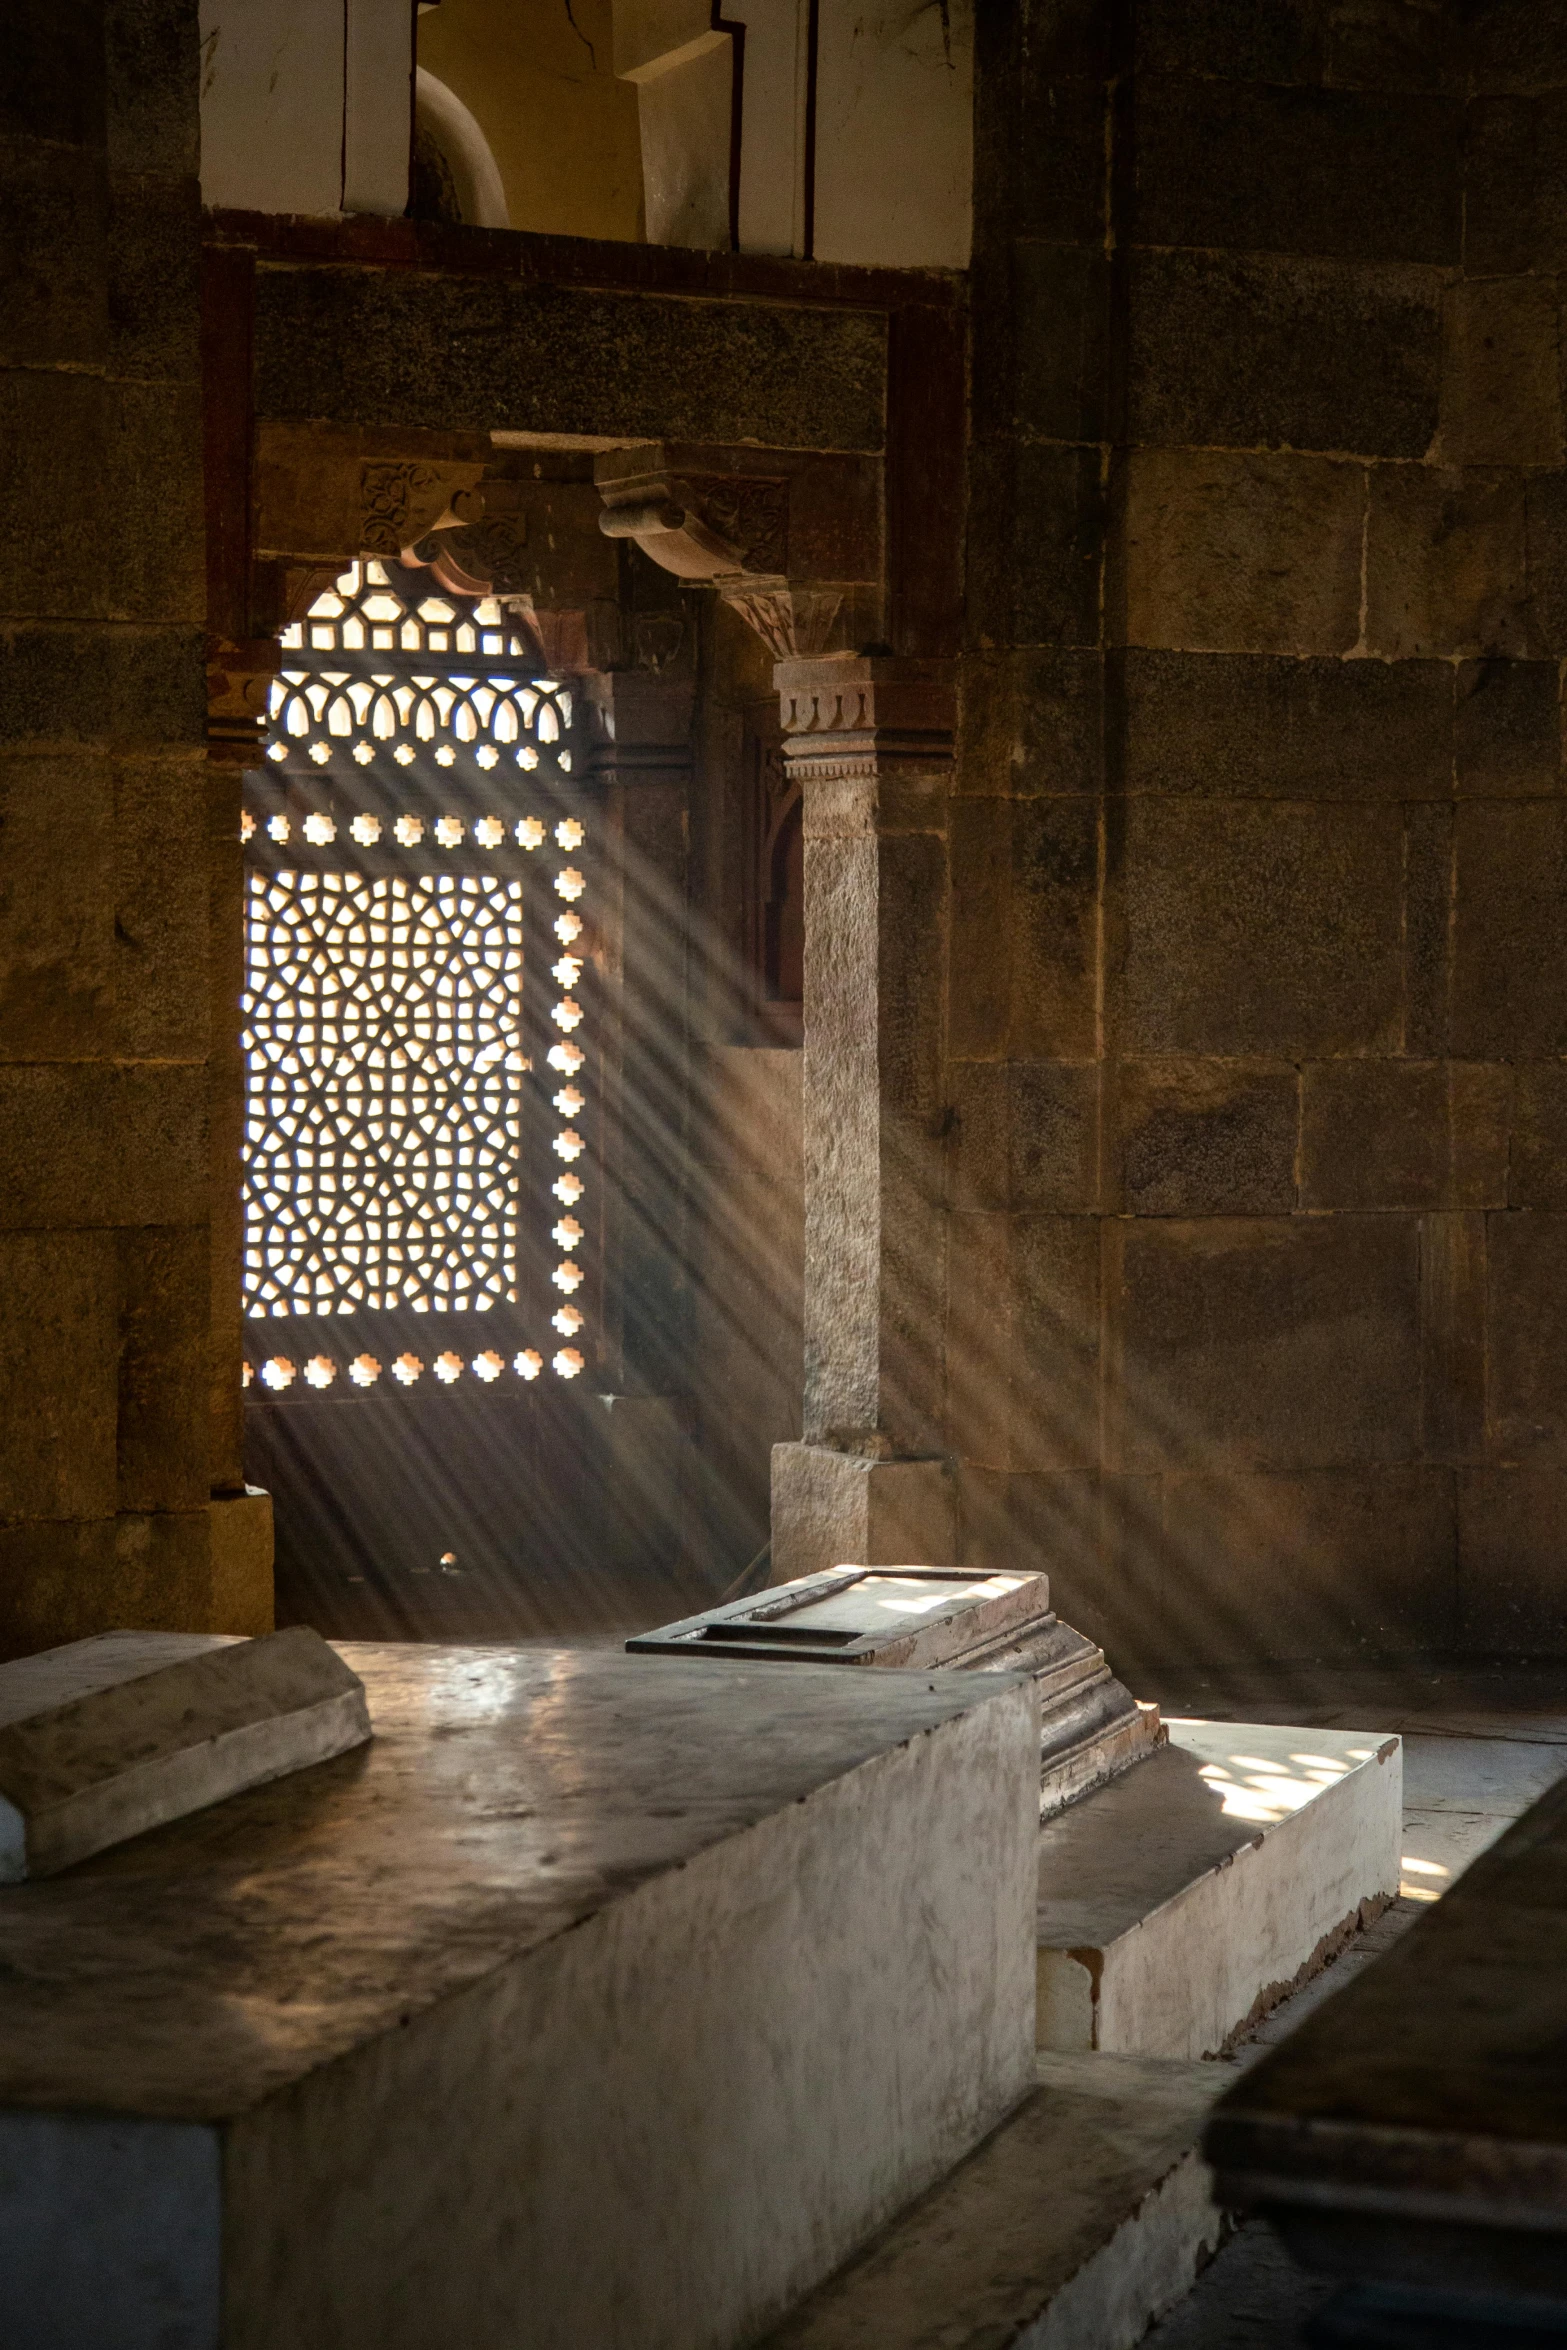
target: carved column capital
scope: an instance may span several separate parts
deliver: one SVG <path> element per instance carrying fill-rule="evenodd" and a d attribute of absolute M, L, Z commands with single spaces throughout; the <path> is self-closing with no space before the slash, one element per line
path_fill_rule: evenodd
<path fill-rule="evenodd" d="M 900 660 L 869 655 L 845 654 L 778 662 L 773 675 L 779 692 L 784 756 L 790 772 L 805 781 L 862 777 L 868 780 L 889 772 L 940 770 L 951 766 L 956 723 L 956 664 L 942 660 Z"/>
<path fill-rule="evenodd" d="M 823 653 L 844 600 L 841 589 L 792 587 L 786 582 L 773 585 L 756 581 L 721 589 L 724 601 L 742 617 L 780 662 L 815 659 Z"/>

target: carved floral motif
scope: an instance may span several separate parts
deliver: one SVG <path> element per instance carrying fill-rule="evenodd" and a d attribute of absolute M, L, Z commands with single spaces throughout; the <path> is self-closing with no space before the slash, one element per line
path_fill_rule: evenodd
<path fill-rule="evenodd" d="M 781 574 L 787 572 L 789 486 L 787 480 L 734 476 L 689 477 L 671 486 L 673 495 L 694 504 L 711 529 L 739 550 L 742 568 L 749 574 Z"/>
<path fill-rule="evenodd" d="M 418 460 L 363 460 L 361 464 L 361 551 L 385 559 L 395 559 L 448 518 L 454 524 L 475 524 L 484 514 L 484 497 L 473 486 L 482 467 L 440 467 Z"/>
<path fill-rule="evenodd" d="M 777 661 L 816 657 L 825 651 L 844 598 L 838 590 L 797 590 L 784 585 L 755 585 L 723 591 L 724 599 L 768 646 Z"/>

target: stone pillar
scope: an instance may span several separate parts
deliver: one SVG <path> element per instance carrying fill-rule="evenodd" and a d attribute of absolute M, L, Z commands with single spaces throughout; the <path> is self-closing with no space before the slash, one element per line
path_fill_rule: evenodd
<path fill-rule="evenodd" d="M 772 1580 L 780 1582 L 840 1561 L 944 1563 L 957 1557 L 953 1478 L 945 1453 L 940 1333 L 945 1319 L 944 1101 L 946 1049 L 942 977 L 950 912 L 948 802 L 953 756 L 954 676 L 952 663 L 844 655 L 778 664 L 785 756 L 803 788 L 806 918 L 803 1096 L 805 1228 L 803 1441 L 774 1447 Z"/>
<path fill-rule="evenodd" d="M 602 793 L 603 856 L 597 936 L 605 1017 L 603 1150 L 605 1167 L 604 1308 L 605 1385 L 617 1391 L 658 1392 L 683 1384 L 685 1305 L 682 1249 L 684 1170 L 689 1115 L 686 897 L 694 683 L 644 671 L 588 672 L 580 679 L 592 736 L 585 772 Z"/>

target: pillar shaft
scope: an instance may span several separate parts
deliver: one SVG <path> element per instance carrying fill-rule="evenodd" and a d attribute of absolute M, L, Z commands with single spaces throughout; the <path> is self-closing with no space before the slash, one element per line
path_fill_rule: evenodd
<path fill-rule="evenodd" d="M 901 1558 L 952 1556 L 951 1484 L 944 1467 L 941 1334 L 945 1317 L 944 1147 L 944 975 L 950 902 L 947 814 L 952 766 L 954 685 L 952 663 L 842 656 L 778 664 L 786 761 L 802 782 L 806 913 L 803 1102 L 805 1184 L 804 1445 L 775 1448 L 774 1579 L 894 1543 Z"/>

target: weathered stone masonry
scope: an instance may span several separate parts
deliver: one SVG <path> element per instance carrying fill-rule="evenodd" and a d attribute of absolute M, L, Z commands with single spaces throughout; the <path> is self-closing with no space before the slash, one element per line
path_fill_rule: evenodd
<path fill-rule="evenodd" d="M 1557 321 L 1567 246 L 1567 11 L 1555 5 L 1058 5 L 981 7 L 964 627 L 956 562 L 964 321 L 952 282 L 389 224 L 258 228 L 257 413 L 285 427 L 480 440 L 493 425 L 833 450 L 884 466 L 886 598 L 854 791 L 807 807 L 815 905 L 838 870 L 875 926 L 876 1003 L 850 1003 L 830 919 L 807 951 L 876 1087 L 869 1124 L 844 1124 L 863 1200 L 840 1232 L 816 1189 L 805 1483 L 852 1484 L 877 1539 L 1049 1565 L 1063 1610 L 1122 1657 L 1427 1647 L 1560 1648 L 1567 1495 L 1567 841 L 1559 687 L 1567 640 L 1567 455 Z M 232 773 L 204 756 L 203 631 L 242 651 L 276 616 L 207 591 L 243 577 L 252 483 L 248 416 L 228 475 L 219 374 L 248 399 L 252 355 L 209 320 L 209 582 L 204 583 L 195 16 L 137 0 L 12 9 L 0 69 L 4 250 L 16 258 L 0 330 L 0 489 L 10 556 L 0 633 L 0 1645 L 20 1649 L 113 1622 L 234 1623 L 237 1458 L 233 1026 L 238 897 Z M 926 712 L 919 769 L 898 773 L 899 695 L 950 678 L 956 746 Z M 854 1330 L 851 1407 L 831 1403 L 833 1332 Z M 845 1072 L 825 1063 L 807 1137 Z"/>
<path fill-rule="evenodd" d="M 143 0 L 50 8 L 25 0 L 7 13 L 0 78 L 0 236 L 11 270 L 0 315 L 0 503 L 8 555 L 0 630 L 0 1125 L 0 1649 L 24 1649 L 116 1624 L 207 1624 L 224 1615 L 209 1542 L 209 1295 L 206 1106 L 208 924 L 195 9 Z"/>
<path fill-rule="evenodd" d="M 1231 10 L 1151 1 L 1126 13 L 1045 5 L 982 9 L 968 654 L 953 831 L 951 1264 L 950 1405 L 968 1558 L 1039 1544 L 1066 1614 L 1126 1655 L 1562 1644 L 1567 1382 L 1559 1334 L 1567 1304 L 1567 821 L 1559 718 L 1567 480 L 1558 328 L 1567 192 L 1547 162 L 1567 105 L 1567 13 L 1552 7 Z M 974 1375 L 987 1332 L 1000 1379 Z"/>

